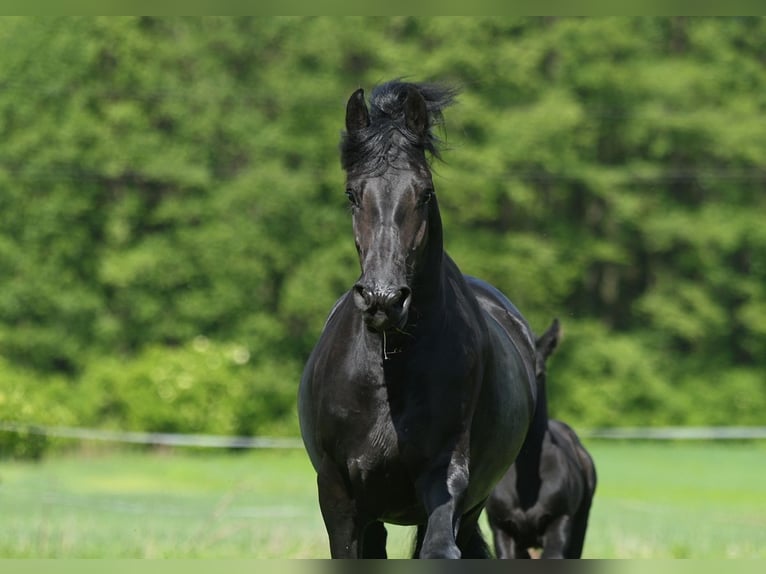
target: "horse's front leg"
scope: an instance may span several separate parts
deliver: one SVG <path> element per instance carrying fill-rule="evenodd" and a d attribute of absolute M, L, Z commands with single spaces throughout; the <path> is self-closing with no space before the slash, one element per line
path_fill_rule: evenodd
<path fill-rule="evenodd" d="M 349 490 L 349 485 L 334 462 L 325 457 L 320 465 L 318 472 L 317 479 L 319 502 L 322 515 L 329 538 L 331 558 L 360 558 L 362 549 L 361 539 L 366 524 L 362 521 L 355 503 Z"/>
<path fill-rule="evenodd" d="M 419 554 L 419 558 L 461 558 L 461 553 L 456 542 L 456 535 L 459 525 L 460 509 L 468 484 L 467 475 L 467 469 L 453 465 L 427 474 L 418 481 L 418 488 L 428 517 Z"/>

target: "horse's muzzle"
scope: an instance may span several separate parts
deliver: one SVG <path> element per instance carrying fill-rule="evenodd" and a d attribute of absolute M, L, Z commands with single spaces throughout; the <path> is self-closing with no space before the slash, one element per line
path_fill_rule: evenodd
<path fill-rule="evenodd" d="M 358 282 L 353 289 L 354 302 L 362 313 L 365 323 L 370 329 L 380 332 L 387 329 L 401 327 L 406 323 L 408 310 L 411 302 L 411 289 L 405 286 L 397 287 L 370 287 Z"/>

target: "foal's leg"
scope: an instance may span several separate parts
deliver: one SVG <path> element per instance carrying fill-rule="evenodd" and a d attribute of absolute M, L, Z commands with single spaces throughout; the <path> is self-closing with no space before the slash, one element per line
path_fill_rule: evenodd
<path fill-rule="evenodd" d="M 325 458 L 321 462 L 317 478 L 320 508 L 329 537 L 331 558 L 359 558 L 362 550 L 361 538 L 365 525 L 361 520 L 356 505 L 351 497 L 347 483 L 334 463 Z"/>
<path fill-rule="evenodd" d="M 510 537 L 510 543 L 509 558 L 518 559 L 531 559 L 531 556 L 529 552 L 529 549 L 525 547 L 517 541 Z"/>
<path fill-rule="evenodd" d="M 589 511 L 590 511 L 591 501 L 589 500 L 583 503 L 572 521 L 572 526 L 570 540 L 564 556 L 565 558 L 576 559 L 581 558 L 588 521 Z"/>
<path fill-rule="evenodd" d="M 530 556 L 527 548 L 517 542 L 509 532 L 508 530 L 498 526 L 492 527 L 495 553 L 495 557 L 499 559 L 529 559 Z"/>
<path fill-rule="evenodd" d="M 562 515 L 551 520 L 547 527 L 543 536 L 543 548 L 541 558 L 565 558 L 568 544 L 571 537 L 572 523 L 569 515 Z"/>
<path fill-rule="evenodd" d="M 518 538 L 522 530 L 527 529 L 525 515 L 524 511 L 516 508 L 506 512 L 503 518 L 489 521 L 494 543 L 495 557 L 499 559 L 529 559 L 530 557 L 528 550 L 524 545 L 519 543 Z M 512 533 L 516 532 L 516 538 Z"/>
<path fill-rule="evenodd" d="M 505 559 L 512 558 L 511 549 L 512 540 L 510 535 L 502 528 L 498 525 L 491 525 L 495 555 L 496 558 L 501 559 Z"/>

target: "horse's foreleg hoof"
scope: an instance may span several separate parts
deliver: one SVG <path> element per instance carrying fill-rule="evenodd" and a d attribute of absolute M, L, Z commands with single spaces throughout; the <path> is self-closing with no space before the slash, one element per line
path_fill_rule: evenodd
<path fill-rule="evenodd" d="M 457 545 L 451 544 L 453 545 L 448 545 L 437 548 L 426 548 L 424 547 L 420 554 L 419 558 L 424 559 L 461 559 L 461 553 Z"/>

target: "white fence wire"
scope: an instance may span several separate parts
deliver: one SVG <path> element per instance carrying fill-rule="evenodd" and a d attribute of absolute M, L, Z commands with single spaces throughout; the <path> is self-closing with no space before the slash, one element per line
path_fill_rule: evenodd
<path fill-rule="evenodd" d="M 0 421 L 0 432 L 5 432 L 44 435 L 55 438 L 166 446 L 239 449 L 282 449 L 303 448 L 301 438 L 252 436 L 227 436 L 200 434 L 162 433 L 109 430 L 59 426 L 48 426 L 25 423 Z M 708 427 L 696 426 L 694 427 L 629 427 L 582 429 L 577 432 L 582 438 L 636 440 L 743 440 L 766 439 L 766 426 L 744 426 Z"/>
<path fill-rule="evenodd" d="M 10 432 L 43 435 L 59 438 L 164 446 L 199 447 L 210 448 L 243 449 L 267 448 L 282 449 L 304 447 L 300 438 L 272 437 L 225 436 L 201 434 L 161 433 L 111 430 L 56 426 L 45 426 L 13 422 L 0 422 L 0 432 Z"/>

